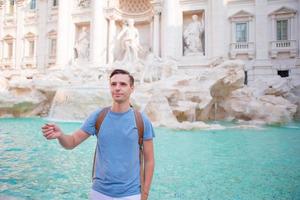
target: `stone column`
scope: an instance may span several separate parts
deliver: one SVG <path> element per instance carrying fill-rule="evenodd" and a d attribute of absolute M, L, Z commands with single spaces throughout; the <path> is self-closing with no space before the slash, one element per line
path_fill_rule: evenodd
<path fill-rule="evenodd" d="M 91 54 L 90 58 L 92 63 L 92 66 L 98 67 L 98 66 L 106 64 L 107 58 L 107 21 L 103 13 L 104 1 L 94 0 L 93 0 L 91 5 L 92 11 L 91 32 L 91 40 L 90 44 L 91 44 L 90 50 Z"/>
<path fill-rule="evenodd" d="M 210 47 L 211 49 L 209 57 L 227 57 L 228 48 L 228 44 L 231 42 L 227 40 L 227 35 L 229 32 L 227 24 L 226 8 L 224 2 L 224 0 L 212 0 L 210 1 L 209 1 L 211 5 L 210 6 L 211 18 L 211 22 L 207 22 L 212 24 L 209 26 L 211 26 L 210 33 L 205 32 L 207 36 L 212 38 L 211 39 L 211 43 L 205 46 L 211 45 Z M 209 20 L 207 14 L 205 20 Z M 234 26 L 234 30 L 235 32 L 235 28 Z"/>
<path fill-rule="evenodd" d="M 180 7 L 179 0 L 164 0 L 163 4 L 162 17 L 162 33 L 161 48 L 162 52 L 161 53 L 163 58 L 180 58 L 182 55 L 182 23 L 183 19 L 182 18 L 182 13 Z"/>
<path fill-rule="evenodd" d="M 109 16 L 109 28 L 108 45 L 108 63 L 110 64 L 114 62 L 114 51 L 116 31 L 115 17 L 113 16 Z"/>
<path fill-rule="evenodd" d="M 300 1 L 298 1 L 298 7 L 297 11 L 298 9 L 297 17 L 298 15 L 298 19 L 297 22 L 298 20 L 297 29 L 298 31 L 300 28 Z M 298 35 L 298 58 L 300 58 L 300 33 L 296 34 Z"/>
<path fill-rule="evenodd" d="M 47 62 L 46 64 L 48 51 L 47 44 L 49 41 L 48 42 L 47 27 L 46 29 L 47 23 L 47 10 L 48 8 L 47 1 L 39 1 L 38 6 L 37 13 L 39 17 L 38 18 L 38 24 L 37 28 L 38 32 L 37 31 L 38 37 L 36 41 L 36 50 L 37 64 L 37 68 L 43 70 L 41 69 L 45 69 L 47 66 Z"/>
<path fill-rule="evenodd" d="M 71 6 L 72 1 L 68 1 L 62 0 L 64 1 L 59 1 L 58 8 L 58 26 L 57 43 L 56 62 L 56 66 L 59 68 L 65 67 L 72 58 L 72 52 L 70 52 L 70 47 L 74 46 L 70 43 L 69 29 L 70 30 L 71 30 L 70 26 L 72 25 L 71 20 L 71 14 L 72 4 Z"/>
<path fill-rule="evenodd" d="M 294 13 L 290 20 L 291 21 L 290 25 L 291 27 L 290 31 L 291 29 L 291 40 L 296 40 L 296 36 L 294 35 L 296 35 L 295 30 L 296 25 L 295 20 L 296 15 L 295 17 Z"/>
<path fill-rule="evenodd" d="M 23 8 L 24 4 L 24 0 L 17 0 L 16 3 L 16 34 L 14 44 L 15 60 L 15 69 L 20 69 L 22 64 L 23 55 L 24 49 L 24 39 L 23 41 L 24 33 L 24 13 Z"/>
<path fill-rule="evenodd" d="M 273 14 L 271 17 L 271 33 L 272 35 L 271 40 L 274 41 L 276 40 L 276 22 L 275 17 Z"/>
<path fill-rule="evenodd" d="M 256 21 L 256 59 L 261 60 L 266 60 L 268 59 L 269 45 L 270 40 L 268 34 L 268 15 L 267 4 L 268 4 L 267 0 L 255 0 L 255 15 L 258 20 L 254 20 Z"/>
<path fill-rule="evenodd" d="M 230 39 L 232 39 L 232 43 L 236 43 L 236 21 L 233 20 L 231 23 L 232 38 Z"/>
<path fill-rule="evenodd" d="M 154 12 L 153 25 L 153 31 L 152 44 L 153 54 L 157 56 L 160 56 L 160 19 L 161 9 L 159 8 L 154 8 Z"/>
<path fill-rule="evenodd" d="M 4 37 L 3 33 L 4 13 L 4 8 L 3 4 L 4 4 L 3 0 L 0 0 L 0 63 L 3 58 L 4 54 L 3 55 L 4 48 L 2 38 Z M 0 66 L 1 68 L 1 64 Z"/>
<path fill-rule="evenodd" d="M 249 20 L 249 42 L 254 42 L 254 38 L 255 30 L 253 17 L 250 17 Z"/>

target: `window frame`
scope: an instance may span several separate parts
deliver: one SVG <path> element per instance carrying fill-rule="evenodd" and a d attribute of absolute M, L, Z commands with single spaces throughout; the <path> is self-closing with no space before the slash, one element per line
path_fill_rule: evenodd
<path fill-rule="evenodd" d="M 238 43 L 245 43 L 249 42 L 249 21 L 238 21 L 240 22 L 235 22 L 235 42 Z M 238 39 L 241 39 L 239 38 L 238 29 L 238 25 L 245 25 L 245 30 L 239 32 L 239 33 L 243 33 L 243 31 L 245 31 L 245 35 L 242 37 L 241 38 L 246 40 L 242 41 Z"/>
<path fill-rule="evenodd" d="M 58 7 L 59 3 L 59 0 L 52 0 L 52 7 L 54 8 Z"/>
<path fill-rule="evenodd" d="M 52 37 L 50 38 L 49 39 L 49 57 L 56 57 L 57 45 L 57 39 L 58 38 Z"/>
<path fill-rule="evenodd" d="M 289 40 L 290 31 L 289 30 L 289 19 L 276 19 L 276 40 L 279 41 Z M 286 30 L 284 30 L 283 23 L 284 22 L 286 22 Z M 279 27 L 279 22 L 280 24 L 280 29 L 278 29 Z M 285 32 L 285 33 L 282 32 L 286 31 Z"/>
<path fill-rule="evenodd" d="M 30 2 L 29 6 L 30 10 L 36 10 L 37 8 L 37 0 L 30 0 Z M 34 7 L 33 8 L 33 6 L 34 6 Z"/>
<path fill-rule="evenodd" d="M 16 4 L 15 0 L 8 0 L 6 1 L 7 5 L 6 13 L 9 15 L 14 15 L 15 11 L 15 4 Z"/>

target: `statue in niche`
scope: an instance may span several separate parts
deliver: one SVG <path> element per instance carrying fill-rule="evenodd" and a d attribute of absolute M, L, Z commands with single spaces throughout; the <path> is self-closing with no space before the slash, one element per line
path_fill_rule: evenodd
<path fill-rule="evenodd" d="M 142 51 L 139 40 L 139 34 L 138 30 L 134 27 L 134 21 L 133 19 L 129 19 L 125 22 L 127 23 L 123 25 L 122 29 L 118 35 L 117 34 L 117 39 L 120 40 L 121 40 L 121 47 L 124 52 L 124 57 L 123 55 L 122 63 L 133 63 L 138 61 L 138 54 L 141 49 Z"/>
<path fill-rule="evenodd" d="M 204 34 L 204 18 L 200 21 L 199 22 L 198 15 L 193 15 L 192 17 L 192 21 L 186 28 L 183 33 L 184 45 L 184 55 L 191 55 L 200 53 L 204 53 L 204 42 L 203 38 Z"/>
<path fill-rule="evenodd" d="M 77 7 L 82 8 L 86 8 L 90 6 L 90 0 L 77 0 Z"/>
<path fill-rule="evenodd" d="M 88 27 L 84 26 L 81 29 L 81 30 L 76 41 L 74 49 L 75 51 L 75 58 L 79 59 L 80 60 L 88 60 L 89 56 L 90 40 L 89 36 L 89 32 Z"/>

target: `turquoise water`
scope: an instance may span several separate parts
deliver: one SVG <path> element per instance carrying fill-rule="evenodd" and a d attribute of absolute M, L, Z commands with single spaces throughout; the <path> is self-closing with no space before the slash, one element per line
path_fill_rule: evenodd
<path fill-rule="evenodd" d="M 300 123 L 294 123 L 281 127 L 268 126 L 261 129 L 239 129 L 231 128 L 229 123 L 227 130 L 196 131 L 186 132 L 169 130 L 160 128 L 156 130 L 155 146 L 156 168 L 149 200 L 262 200 L 293 200 L 300 199 Z M 66 199 L 74 200 L 87 199 L 91 184 L 91 178 L 92 160 L 95 143 L 95 138 L 91 138 L 72 151 L 62 149 L 56 141 L 48 141 L 43 138 L 40 131 L 40 127 L 45 121 L 41 119 L 0 119 L 0 199 L 55 199 L 59 200 Z M 70 132 L 75 130 L 81 125 L 77 123 L 59 123 L 65 132 Z"/>

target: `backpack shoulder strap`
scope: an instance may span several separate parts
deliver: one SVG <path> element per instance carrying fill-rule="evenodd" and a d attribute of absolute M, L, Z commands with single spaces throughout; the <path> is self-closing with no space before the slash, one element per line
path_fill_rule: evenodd
<path fill-rule="evenodd" d="M 144 190 L 144 182 L 145 178 L 144 161 L 144 156 L 143 141 L 144 129 L 144 125 L 142 116 L 140 112 L 136 110 L 134 110 L 135 119 L 138 131 L 139 139 L 138 138 L 139 148 L 139 156 L 140 168 L 140 172 L 141 194 Z"/>
<path fill-rule="evenodd" d="M 111 107 L 107 107 L 103 108 L 99 114 L 95 125 L 96 131 L 96 135 L 98 138 L 98 133 L 100 129 L 102 123 L 110 108 Z"/>
<path fill-rule="evenodd" d="M 95 127 L 96 131 L 96 135 L 98 138 L 98 134 L 102 123 L 110 108 L 111 107 L 107 107 L 103 108 L 100 112 L 96 121 Z M 95 164 L 97 163 L 95 163 L 97 151 L 98 146 L 97 144 L 95 150 L 94 154 L 93 163 L 92 176 L 92 180 L 94 179 L 95 175 Z M 98 144 L 98 140 L 97 138 L 97 142 Z"/>
<path fill-rule="evenodd" d="M 139 141 L 138 141 L 140 148 L 142 147 L 143 143 L 144 127 L 143 119 L 141 113 L 139 111 L 135 110 L 134 111 L 135 119 L 138 131 L 139 137 Z"/>

